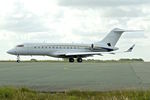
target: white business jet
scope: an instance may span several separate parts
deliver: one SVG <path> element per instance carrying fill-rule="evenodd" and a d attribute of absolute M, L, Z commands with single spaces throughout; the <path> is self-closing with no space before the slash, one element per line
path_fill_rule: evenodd
<path fill-rule="evenodd" d="M 105 38 L 98 42 L 90 44 L 72 44 L 64 43 L 66 44 L 58 43 L 27 43 L 19 45 L 18 45 L 12 49 L 6 52 L 9 54 L 16 55 L 17 57 L 17 62 L 20 62 L 20 57 L 18 56 L 24 55 L 24 56 L 28 55 L 31 56 L 35 55 L 48 56 L 60 58 L 68 58 L 69 60 L 69 62 L 74 62 L 74 58 L 78 59 L 77 60 L 77 62 L 82 62 L 82 58 L 83 58 L 95 55 L 102 55 L 107 53 L 108 54 L 114 54 L 118 53 L 113 51 L 115 51 L 119 49 L 120 48 L 115 47 L 116 44 L 123 32 L 133 32 L 133 30 L 127 30 L 116 28 L 112 30 Z M 134 45 L 131 47 L 126 51 L 123 52 L 131 52 L 135 45 Z"/>

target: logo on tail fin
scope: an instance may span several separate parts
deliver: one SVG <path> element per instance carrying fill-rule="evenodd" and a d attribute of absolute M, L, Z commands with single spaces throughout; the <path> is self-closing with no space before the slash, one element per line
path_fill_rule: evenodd
<path fill-rule="evenodd" d="M 108 46 L 111 47 L 111 43 L 107 43 Z"/>

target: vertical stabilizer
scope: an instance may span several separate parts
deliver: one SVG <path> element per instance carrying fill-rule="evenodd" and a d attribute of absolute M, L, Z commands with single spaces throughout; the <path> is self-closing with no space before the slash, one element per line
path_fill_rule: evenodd
<path fill-rule="evenodd" d="M 118 29 L 120 28 L 116 28 L 112 30 L 102 41 L 96 43 L 98 44 L 98 43 L 106 47 L 115 47 L 116 44 L 123 32 L 124 32 L 129 30 Z"/>

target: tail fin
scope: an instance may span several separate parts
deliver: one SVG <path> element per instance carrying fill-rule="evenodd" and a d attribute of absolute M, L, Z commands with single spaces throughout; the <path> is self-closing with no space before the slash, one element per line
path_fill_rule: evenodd
<path fill-rule="evenodd" d="M 96 42 L 106 47 L 115 47 L 116 44 L 121 36 L 123 32 L 130 32 L 139 31 L 137 30 L 125 30 L 117 28 L 113 29 L 102 41 L 98 42 Z"/>

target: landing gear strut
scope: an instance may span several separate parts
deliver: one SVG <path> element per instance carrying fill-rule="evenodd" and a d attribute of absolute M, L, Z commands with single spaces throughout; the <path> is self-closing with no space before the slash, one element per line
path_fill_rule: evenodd
<path fill-rule="evenodd" d="M 20 57 L 21 56 L 17 55 L 17 60 L 18 64 L 20 61 Z"/>
<path fill-rule="evenodd" d="M 82 58 L 77 58 L 77 62 L 81 63 L 82 62 Z"/>
<path fill-rule="evenodd" d="M 69 58 L 69 62 L 74 62 L 74 58 Z"/>

